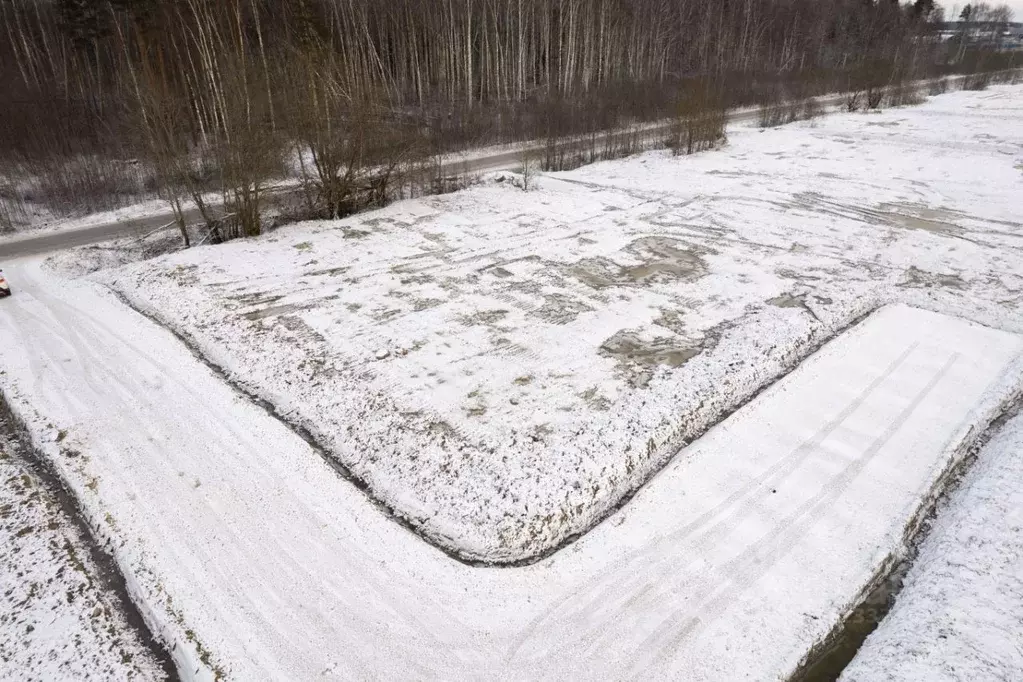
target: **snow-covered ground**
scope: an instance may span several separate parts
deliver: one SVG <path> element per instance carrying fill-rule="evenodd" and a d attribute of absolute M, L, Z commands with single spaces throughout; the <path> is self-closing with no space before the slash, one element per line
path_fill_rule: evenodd
<path fill-rule="evenodd" d="M 79 532 L 41 480 L 19 459 L 18 444 L 8 436 L 10 426 L 0 412 L 0 680 L 48 681 L 67 680 L 162 680 L 167 676 L 119 611 L 117 598 L 105 590 Z"/>
<path fill-rule="evenodd" d="M 1011 681 L 1023 679 L 1023 417 L 1018 416 L 1009 421 L 980 454 L 958 489 L 940 510 L 891 612 L 866 642 L 841 679 L 846 682 L 936 682 Z"/>
<path fill-rule="evenodd" d="M 1023 87 L 1002 85 L 985 92 L 958 92 L 936 98 L 919 108 L 844 115 L 763 132 L 749 129 L 734 133 L 724 150 L 677 159 L 662 151 L 537 178 L 535 191 L 522 192 L 506 174 L 465 192 L 404 202 L 342 221 L 300 224 L 254 240 L 191 250 L 103 275 L 136 305 L 172 326 L 239 382 L 310 433 L 379 500 L 437 544 L 466 558 L 508 563 L 540 556 L 593 526 L 686 444 L 858 317 L 886 302 L 906 302 L 1017 331 L 1023 330 L 1023 230 L 1018 209 L 1023 186 Z"/>
<path fill-rule="evenodd" d="M 702 679 L 784 679 L 850 607 L 881 564 L 902 549 L 906 522 L 970 439 L 1020 388 L 1022 337 L 902 306 L 884 309 L 830 344 L 679 455 L 623 509 L 567 549 L 531 566 L 500 569 L 471 567 L 446 556 L 388 518 L 301 438 L 230 388 L 167 332 L 133 312 L 93 282 L 57 280 L 31 261 L 10 268 L 20 292 L 0 306 L 5 351 L 0 357 L 0 387 L 80 501 L 98 533 L 112 548 L 144 615 L 166 641 L 185 678 L 274 679 Z M 68 446 L 86 455 L 70 459 L 60 453 Z"/>
<path fill-rule="evenodd" d="M 853 606 L 878 570 L 904 549 L 907 525 L 972 439 L 1020 393 L 1023 278 L 1015 200 L 1021 183 L 1020 88 L 943 96 L 918 110 L 836 117 L 811 126 L 735 134 L 727 149 L 682 160 L 656 153 L 540 179 L 537 191 L 523 192 L 506 180 L 443 197 L 403 203 L 345 221 L 287 227 L 261 239 L 197 249 L 98 275 L 150 313 L 170 323 L 237 379 L 331 447 L 324 456 L 263 409 L 228 386 L 171 334 L 128 308 L 98 282 L 63 279 L 35 260 L 4 264 L 17 293 L 0 303 L 0 389 L 81 504 L 98 537 L 110 547 L 142 612 L 188 679 L 785 679 Z M 498 561 L 533 555 L 584 529 L 659 469 L 628 503 L 569 547 L 531 565 L 500 569 L 468 566 L 422 541 L 379 509 L 381 499 L 445 548 Z M 867 310 L 900 300 L 988 323 L 990 327 L 900 305 L 880 308 L 683 450 L 674 450 Z M 370 486 L 361 493 L 327 461 L 342 461 Z"/>

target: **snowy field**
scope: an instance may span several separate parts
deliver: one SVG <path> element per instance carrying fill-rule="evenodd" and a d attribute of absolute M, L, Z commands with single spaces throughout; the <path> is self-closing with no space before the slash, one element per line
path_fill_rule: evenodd
<path fill-rule="evenodd" d="M 681 448 L 859 317 L 885 303 L 904 302 L 1015 331 L 1023 330 L 1023 230 L 1019 209 L 1023 188 L 1023 87 L 1001 85 L 986 92 L 957 92 L 935 98 L 921 107 L 877 113 L 845 114 L 768 131 L 739 130 L 722 150 L 679 159 L 661 151 L 537 178 L 534 190 L 523 192 L 511 174 L 493 176 L 487 185 L 445 196 L 408 201 L 338 222 L 304 223 L 252 240 L 192 250 L 99 275 L 138 306 L 174 328 L 231 377 L 310 433 L 376 499 L 443 549 L 467 559 L 501 563 L 534 560 L 589 529 L 655 473 Z"/>
<path fill-rule="evenodd" d="M 979 680 L 1023 680 L 1023 475 L 1023 416 L 1010 420 L 983 450 L 961 485 L 942 508 L 907 577 L 906 584 L 890 614 L 866 643 L 842 677 L 843 682 L 961 682 Z"/>
<path fill-rule="evenodd" d="M 116 598 L 105 590 L 79 532 L 37 476 L 20 461 L 17 443 L 6 436 L 10 426 L 0 413 L 0 679 L 31 681 L 76 680 L 161 680 L 167 677 L 120 612 Z"/>
<path fill-rule="evenodd" d="M 535 680 L 662 679 L 784 679 L 857 601 L 875 573 L 903 550 L 907 522 L 977 432 L 1017 396 L 1023 372 L 1021 336 L 902 306 L 887 307 L 847 332 L 673 459 L 628 505 L 569 548 L 530 566 L 500 569 L 471 567 L 448 557 L 393 522 L 299 437 L 225 384 L 166 331 L 145 320 L 95 284 L 54 279 L 35 262 L 16 263 L 11 272 L 22 287 L 0 310 L 0 327 L 14 332 L 13 351 L 0 355 L 0 387 L 78 498 L 100 538 L 110 546 L 150 627 L 164 640 L 185 679 Z M 67 447 L 86 456 L 68 458 Z"/>
<path fill-rule="evenodd" d="M 1023 380 L 1023 282 L 1017 204 L 1023 176 L 1023 87 L 940 96 L 919 109 L 842 116 L 766 132 L 740 131 L 722 151 L 681 159 L 655 153 L 539 179 L 535 191 L 516 190 L 512 174 L 457 194 L 402 203 L 341 222 L 297 225 L 259 239 L 188 251 L 71 281 L 35 258 L 3 264 L 17 294 L 0 302 L 0 390 L 80 504 L 97 537 L 111 549 L 139 609 L 186 679 L 785 680 L 861 599 L 877 572 L 902 554 L 920 508 L 982 430 L 1019 396 Z M 323 454 L 231 386 L 166 330 L 124 305 L 105 283 L 186 337 L 207 357 L 329 448 Z M 380 501 L 449 553 L 499 562 L 533 558 L 579 532 L 578 542 L 526 566 L 486 569 L 457 561 L 395 522 Z M 338 461 L 369 486 L 364 493 L 339 474 Z M 585 532 L 644 480 L 628 503 Z M 768 383 L 767 389 L 721 422 L 720 418 Z M 80 270 L 113 262 L 95 257 Z"/>

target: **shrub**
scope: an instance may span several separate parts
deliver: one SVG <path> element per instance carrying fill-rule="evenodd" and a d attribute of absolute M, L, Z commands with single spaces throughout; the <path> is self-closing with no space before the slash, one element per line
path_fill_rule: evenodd
<path fill-rule="evenodd" d="M 697 84 L 693 89 L 683 93 L 677 106 L 677 113 L 667 145 L 675 155 L 690 154 L 715 147 L 725 142 L 726 138 L 725 129 L 727 121 L 727 112 L 723 98 L 712 90 L 710 82 Z"/>
<path fill-rule="evenodd" d="M 969 91 L 982 91 L 987 89 L 991 82 L 991 78 L 990 74 L 984 73 L 980 73 L 976 74 L 972 74 L 965 77 L 962 82 L 962 89 Z"/>
<path fill-rule="evenodd" d="M 888 104 L 892 107 L 913 106 L 922 103 L 924 99 L 920 92 L 920 89 L 915 84 L 908 82 L 904 82 L 889 89 L 888 94 Z"/>
<path fill-rule="evenodd" d="M 931 81 L 928 87 L 928 91 L 929 95 L 934 96 L 947 93 L 949 86 L 949 82 L 947 78 L 942 77 Z"/>

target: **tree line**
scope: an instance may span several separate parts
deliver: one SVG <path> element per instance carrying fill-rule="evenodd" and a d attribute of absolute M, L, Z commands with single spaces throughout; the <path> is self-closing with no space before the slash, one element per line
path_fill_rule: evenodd
<path fill-rule="evenodd" d="M 240 0 L 2 0 L 0 16 L 0 200 L 29 196 L 61 213 L 103 208 L 150 193 L 170 201 L 187 241 L 186 213 L 193 205 L 219 237 L 258 234 L 263 228 L 267 181 L 295 172 L 303 178 L 305 212 L 332 218 L 410 191 L 435 191 L 445 179 L 437 176 L 437 155 L 474 145 L 529 139 L 549 140 L 548 167 L 566 163 L 556 141 L 673 116 L 683 122 L 676 145 L 690 152 L 721 136 L 724 108 L 840 90 L 861 91 L 934 74 L 1004 68 L 1008 56 L 979 46 L 945 45 L 935 38 L 943 14 L 930 0 L 718 0 Z M 206 202 L 211 192 L 222 197 L 229 221 L 212 211 Z"/>

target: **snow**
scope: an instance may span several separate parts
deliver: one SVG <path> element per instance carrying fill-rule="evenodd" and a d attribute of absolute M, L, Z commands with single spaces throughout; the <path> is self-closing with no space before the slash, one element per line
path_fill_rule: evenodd
<path fill-rule="evenodd" d="M 453 194 L 403 202 L 341 221 L 299 224 L 256 239 L 183 252 L 99 275 L 139 308 L 167 323 L 234 379 L 311 435 L 378 500 L 434 543 L 466 559 L 503 563 L 536 559 L 593 527 L 688 443 L 858 318 L 884 304 L 903 302 L 1022 332 L 1023 267 L 1018 210 L 1023 159 L 1020 87 L 1002 86 L 984 92 L 957 92 L 934 99 L 919 108 L 834 116 L 806 125 L 734 132 L 726 149 L 682 159 L 660 151 L 535 178 L 536 191 L 524 192 L 495 175 L 486 185 Z"/>
<path fill-rule="evenodd" d="M 185 679 L 211 679 L 218 673 L 234 679 L 616 679 L 627 678 L 717 680 L 785 678 L 813 643 L 824 637 L 888 556 L 901 550 L 906 521 L 975 434 L 1014 397 L 1023 377 L 1021 337 L 903 305 L 885 308 L 844 334 L 672 460 L 628 505 L 570 547 L 530 566 L 498 569 L 467 566 L 438 551 L 389 518 L 295 433 L 233 390 L 167 332 L 125 307 L 95 283 L 57 279 L 32 260 L 11 266 L 20 291 L 0 308 L 6 350 L 0 358 L 0 388 L 86 510 L 91 523 L 112 549 L 150 626 L 166 640 Z M 57 429 L 67 434 L 61 442 L 87 455 L 74 461 L 60 455 Z"/>
<path fill-rule="evenodd" d="M 3 264 L 17 292 L 0 303 L 0 388 L 125 574 L 132 597 L 187 679 L 784 679 L 848 611 L 879 568 L 902 551 L 908 522 L 980 431 L 1018 397 L 1023 378 L 1017 202 L 1022 133 L 1018 87 L 944 96 L 919 109 L 831 118 L 816 125 L 736 134 L 727 149 L 682 160 L 656 153 L 539 179 L 530 193 L 497 182 L 448 196 L 401 203 L 348 220 L 288 227 L 259 239 L 194 250 L 96 275 L 193 342 L 210 359 L 330 447 L 324 454 L 232 387 L 166 330 L 131 310 L 99 282 L 61 278 L 35 259 Z M 490 569 L 461 563 L 408 531 L 386 506 L 445 549 L 497 560 L 534 556 L 591 527 L 576 542 L 530 565 Z M 720 418 L 802 359 L 800 365 L 718 424 Z M 338 461 L 371 485 L 363 492 L 339 473 Z M 646 482 L 622 508 L 623 495 Z"/>
<path fill-rule="evenodd" d="M 166 676 L 123 617 L 116 597 L 105 591 L 87 549 L 76 528 L 38 477 L 20 459 L 17 444 L 6 435 L 9 425 L 0 414 L 0 593 L 0 680 L 161 680 Z"/>
<path fill-rule="evenodd" d="M 868 640 L 840 679 L 847 682 L 899 681 L 922 682 L 1023 679 L 1023 494 L 1023 417 L 1016 416 L 984 447 L 959 488 L 941 508 L 891 612 Z"/>

